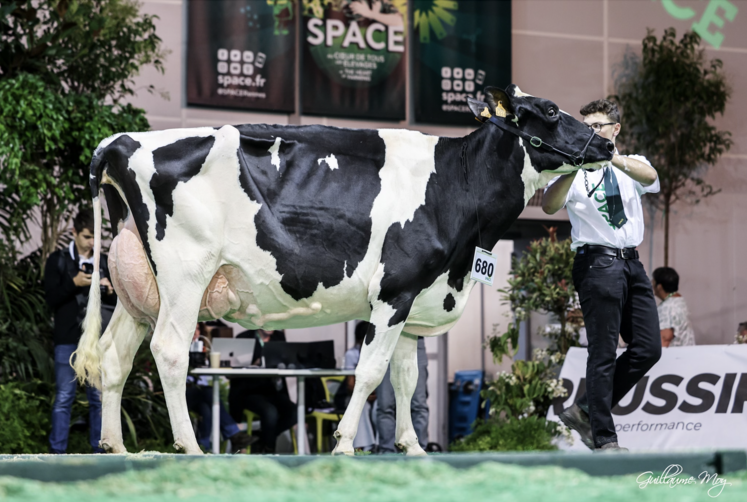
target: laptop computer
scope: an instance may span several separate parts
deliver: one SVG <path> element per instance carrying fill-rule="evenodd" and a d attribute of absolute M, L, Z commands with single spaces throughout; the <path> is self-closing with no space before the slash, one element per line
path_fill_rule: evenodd
<path fill-rule="evenodd" d="M 220 362 L 229 361 L 229 367 L 248 367 L 252 365 L 252 361 L 256 340 L 252 338 L 214 338 L 212 342 L 212 351 L 221 353 Z"/>
<path fill-rule="evenodd" d="M 263 353 L 266 368 L 276 368 L 281 364 L 288 369 L 334 369 L 336 365 L 334 353 L 334 340 L 325 340 L 327 341 L 307 342 L 268 342 L 263 345 Z"/>

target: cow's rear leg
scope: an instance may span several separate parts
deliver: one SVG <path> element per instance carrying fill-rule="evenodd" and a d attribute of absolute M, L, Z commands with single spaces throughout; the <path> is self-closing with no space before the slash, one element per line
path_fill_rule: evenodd
<path fill-rule="evenodd" d="M 188 454 L 201 454 L 189 416 L 186 399 L 186 382 L 188 370 L 189 348 L 194 332 L 202 295 L 206 285 L 197 286 L 184 281 L 176 282 L 177 287 L 167 289 L 162 286 L 159 279 L 159 290 L 161 294 L 161 304 L 158 318 L 151 343 L 151 349 L 155 359 L 162 384 L 174 436 L 174 448 L 183 450 Z"/>
<path fill-rule="evenodd" d="M 127 453 L 123 441 L 121 418 L 121 400 L 124 385 L 131 370 L 135 355 L 149 329 L 149 325 L 137 322 L 125 309 L 122 302 L 118 302 L 109 324 L 99 343 L 102 350 L 102 423 L 100 447 L 111 453 Z"/>
<path fill-rule="evenodd" d="M 404 321 L 393 326 L 387 325 L 392 315 L 392 308 L 388 305 L 382 303 L 380 307 L 375 307 L 371 316 L 371 322 L 375 328 L 375 334 L 371 340 L 371 334 L 367 335 L 362 347 L 359 362 L 355 372 L 355 387 L 350 401 L 337 430 L 334 434 L 337 442 L 332 454 L 339 454 L 354 455 L 353 443 L 362 411 L 367 399 L 380 383 L 384 376 L 388 365 L 396 346 L 404 325 Z"/>
<path fill-rule="evenodd" d="M 395 394 L 396 404 L 396 433 L 395 437 L 396 445 L 410 456 L 422 456 L 426 454 L 420 445 L 412 423 L 411 406 L 411 400 L 417 385 L 418 377 L 417 346 L 417 337 L 403 332 L 399 338 L 391 360 L 390 367 L 391 371 L 390 375 Z"/>

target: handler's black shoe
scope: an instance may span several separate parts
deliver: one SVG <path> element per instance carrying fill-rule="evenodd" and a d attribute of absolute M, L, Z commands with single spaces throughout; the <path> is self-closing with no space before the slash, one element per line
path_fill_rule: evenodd
<path fill-rule="evenodd" d="M 610 443 L 606 443 L 599 448 L 596 448 L 595 451 L 611 451 L 626 452 L 630 451 L 626 448 L 622 447 L 619 446 L 617 442 L 608 442 Z"/>
<path fill-rule="evenodd" d="M 594 443 L 588 414 L 581 409 L 575 402 L 573 405 L 566 409 L 558 416 L 562 423 L 571 429 L 576 431 L 580 436 L 582 441 L 589 449 L 594 450 Z"/>
<path fill-rule="evenodd" d="M 231 445 L 233 452 L 240 452 L 245 449 L 259 440 L 258 436 L 252 436 L 243 431 L 239 431 L 239 432 L 230 437 Z"/>

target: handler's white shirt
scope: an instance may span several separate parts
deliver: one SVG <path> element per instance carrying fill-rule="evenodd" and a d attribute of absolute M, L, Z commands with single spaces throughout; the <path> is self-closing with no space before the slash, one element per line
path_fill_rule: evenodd
<path fill-rule="evenodd" d="M 649 186 L 644 186 L 609 163 L 606 169 L 614 169 L 623 202 L 625 214 L 628 220 L 621 228 L 616 229 L 610 225 L 603 182 L 603 169 L 587 173 L 589 189 L 597 187 L 591 198 L 587 196 L 583 170 L 578 171 L 569 191 L 564 205 L 567 209 L 572 227 L 571 235 L 572 239 L 571 249 L 574 250 L 586 244 L 593 245 L 600 245 L 617 248 L 636 247 L 644 240 L 644 217 L 640 196 L 645 193 L 658 193 L 660 189 L 659 179 Z M 629 155 L 628 157 L 651 165 L 645 157 L 637 155 Z M 560 177 L 556 177 L 547 186 L 551 185 Z"/>

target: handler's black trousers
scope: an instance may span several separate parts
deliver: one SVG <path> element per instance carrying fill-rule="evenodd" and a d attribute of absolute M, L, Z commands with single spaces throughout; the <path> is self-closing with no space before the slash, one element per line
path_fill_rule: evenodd
<path fill-rule="evenodd" d="M 599 448 L 606 443 L 618 441 L 611 410 L 661 357 L 661 343 L 658 316 L 651 283 L 647 277 L 643 266 L 638 259 L 623 259 L 613 256 L 583 252 L 576 255 L 573 268 L 573 280 L 579 296 L 588 338 L 588 352 L 586 382 L 586 394 L 577 401 L 578 405 L 589 414 L 595 446 Z M 617 359 L 618 333 L 628 345 L 627 350 Z"/>

